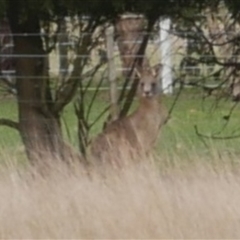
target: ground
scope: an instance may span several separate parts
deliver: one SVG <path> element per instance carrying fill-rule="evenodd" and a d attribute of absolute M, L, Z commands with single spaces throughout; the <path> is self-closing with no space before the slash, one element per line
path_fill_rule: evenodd
<path fill-rule="evenodd" d="M 106 167 L 100 171 L 98 167 L 92 169 L 86 174 L 82 170 L 81 166 L 77 164 L 72 168 L 66 168 L 63 162 L 58 163 L 51 161 L 47 171 L 43 176 L 28 165 L 22 169 L 24 161 L 24 151 L 19 137 L 16 131 L 5 127 L 0 127 L 0 161 L 7 164 L 0 164 L 0 239 L 7 239 L 131 239 L 239 239 L 240 235 L 239 224 L 240 215 L 239 204 L 240 199 L 239 156 L 239 138 L 228 140 L 206 140 L 204 144 L 194 130 L 195 124 L 203 134 L 210 135 L 220 131 L 226 122 L 226 117 L 234 103 L 222 100 L 217 108 L 212 108 L 215 102 L 214 98 L 207 99 L 203 104 L 199 93 L 187 90 L 177 102 L 169 122 L 163 129 L 156 147 L 158 154 L 153 163 L 150 158 L 140 163 L 133 163 L 120 170 Z M 76 145 L 76 121 L 71 103 L 64 112 L 64 121 L 68 127 L 69 133 L 64 129 L 65 138 Z M 0 117 L 17 118 L 15 99 L 8 98 L 0 101 Z M 238 133 L 240 112 L 237 106 L 226 128 L 222 134 L 227 136 Z M 91 119 L 95 118 L 107 102 L 107 94 L 102 92 L 91 114 Z M 170 108 L 175 96 L 165 96 L 163 101 Z M 92 136 L 101 130 L 103 118 L 92 130 Z"/>
<path fill-rule="evenodd" d="M 172 113 L 171 118 L 167 124 L 162 130 L 155 150 L 161 155 L 170 157 L 175 155 L 182 156 L 190 155 L 196 153 L 199 155 L 208 155 L 212 148 L 222 154 L 240 154 L 239 148 L 240 138 L 228 139 L 218 139 L 218 140 L 202 138 L 196 134 L 195 125 L 201 134 L 209 136 L 214 135 L 218 137 L 233 136 L 240 134 L 239 120 L 240 118 L 240 106 L 236 106 L 228 122 L 227 117 L 235 103 L 226 99 L 222 99 L 217 101 L 215 97 L 210 97 L 203 100 L 201 91 L 187 89 L 183 91 L 174 108 Z M 0 126 L 0 148 L 9 151 L 13 155 L 23 154 L 23 148 L 20 137 L 16 131 L 7 127 Z M 73 104 L 69 104 L 63 114 L 63 126 L 65 139 L 77 148 L 77 129 L 76 118 L 74 114 Z M 17 119 L 16 102 L 14 98 L 7 97 L 0 101 L 0 117 L 9 118 L 14 120 Z M 99 113 L 107 106 L 108 98 L 108 92 L 102 91 L 98 97 L 98 101 L 96 101 L 90 114 L 90 119 L 94 120 Z M 169 110 L 176 98 L 176 93 L 171 96 L 164 96 L 163 101 Z M 105 115 L 92 129 L 91 136 L 96 135 L 101 130 Z M 92 93 L 93 92 L 89 92 L 89 100 Z"/>

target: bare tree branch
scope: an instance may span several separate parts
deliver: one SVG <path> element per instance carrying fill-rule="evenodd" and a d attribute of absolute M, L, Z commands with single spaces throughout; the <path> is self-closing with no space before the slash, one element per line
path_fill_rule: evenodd
<path fill-rule="evenodd" d="M 139 80 L 139 79 L 135 77 L 131 86 L 129 93 L 128 93 L 125 101 L 123 107 L 120 112 L 120 118 L 126 115 L 127 115 L 128 112 L 130 108 L 136 92 Z M 146 31 L 146 33 L 143 39 L 139 49 L 137 53 L 137 56 L 141 56 L 145 54 L 145 52 L 150 35 L 150 33 L 156 21 L 155 17 L 151 19 L 149 19 Z M 136 57 L 133 63 L 132 69 L 131 70 L 127 77 L 127 79 L 125 83 L 125 89 L 122 90 L 126 90 L 126 87 L 129 80 L 132 74 L 133 70 L 135 66 L 142 66 L 143 60 L 144 62 L 144 57 L 142 58 L 138 58 Z M 121 102 L 121 100 L 123 97 L 125 93 L 126 92 L 122 92 L 119 98 L 118 102 Z"/>
<path fill-rule="evenodd" d="M 240 134 L 236 135 L 226 136 L 217 136 L 213 134 L 209 135 L 207 135 L 200 133 L 198 128 L 196 125 L 194 126 L 195 132 L 197 135 L 197 136 L 208 139 L 221 140 L 228 140 L 233 139 L 240 138 Z"/>
<path fill-rule="evenodd" d="M 54 112 L 60 112 L 63 108 L 66 105 L 71 101 L 74 94 L 77 90 L 80 81 L 90 74 L 82 75 L 82 73 L 83 69 L 87 63 L 87 58 L 81 59 L 81 54 L 85 56 L 89 54 L 93 47 L 91 44 L 92 42 L 92 34 L 95 30 L 98 25 L 99 27 L 99 22 L 94 19 L 92 19 L 88 24 L 88 25 L 81 34 L 82 37 L 79 39 L 77 49 L 76 55 L 77 55 L 73 65 L 74 65 L 72 73 L 68 80 L 61 85 L 58 90 L 56 95 L 56 99 L 54 107 Z M 102 63 L 99 63 L 95 68 L 91 70 L 91 73 L 97 71 Z M 89 34 L 84 34 L 84 32 L 88 33 Z"/>
<path fill-rule="evenodd" d="M 9 127 L 19 131 L 19 123 L 9 119 L 1 118 L 0 121 L 0 125 Z"/>

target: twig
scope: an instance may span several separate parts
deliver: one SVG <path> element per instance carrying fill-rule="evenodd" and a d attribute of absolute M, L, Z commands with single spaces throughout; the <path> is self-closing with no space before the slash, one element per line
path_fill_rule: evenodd
<path fill-rule="evenodd" d="M 228 125 L 232 115 L 233 115 L 233 113 L 238 104 L 238 102 L 236 102 L 231 108 L 228 115 L 226 115 L 223 117 L 226 121 L 221 130 L 220 130 L 215 134 L 220 134 L 225 130 Z"/>
<path fill-rule="evenodd" d="M 228 136 L 223 136 L 223 137 L 212 135 L 207 135 L 200 133 L 197 126 L 195 124 L 194 127 L 195 131 L 197 135 L 197 136 L 208 139 L 221 140 L 228 140 L 233 139 L 240 138 L 240 134 L 236 135 Z"/>
<path fill-rule="evenodd" d="M 99 119 L 108 111 L 109 111 L 110 107 L 110 105 L 106 107 L 98 116 L 90 125 L 89 127 L 91 128 L 95 123 L 96 125 L 96 121 L 97 123 Z"/>
<path fill-rule="evenodd" d="M 19 125 L 19 123 L 9 119 L 5 119 L 4 118 L 0 119 L 0 125 L 9 127 L 19 131 L 20 130 Z"/>
<path fill-rule="evenodd" d="M 178 91 L 171 107 L 169 111 L 169 117 L 173 111 L 173 110 L 177 103 L 182 92 L 184 85 L 184 84 L 181 80 L 180 84 L 179 91 Z"/>

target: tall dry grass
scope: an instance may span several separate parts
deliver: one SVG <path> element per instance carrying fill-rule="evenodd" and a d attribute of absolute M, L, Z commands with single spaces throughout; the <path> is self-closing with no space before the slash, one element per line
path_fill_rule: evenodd
<path fill-rule="evenodd" d="M 237 167 L 233 170 L 232 165 L 224 163 L 214 164 L 203 163 L 203 159 L 196 157 L 189 165 L 181 165 L 158 170 L 154 164 L 140 163 L 131 164 L 127 167 L 120 170 L 107 169 L 103 172 L 93 168 L 90 175 L 86 174 L 76 165 L 74 169 L 67 169 L 64 165 L 58 164 L 52 167 L 43 178 L 31 169 L 20 169 L 11 163 L 0 169 L 0 239 L 87 239 L 92 238 L 97 239 L 164 238 L 193 239 L 240 238 L 240 180 Z"/>

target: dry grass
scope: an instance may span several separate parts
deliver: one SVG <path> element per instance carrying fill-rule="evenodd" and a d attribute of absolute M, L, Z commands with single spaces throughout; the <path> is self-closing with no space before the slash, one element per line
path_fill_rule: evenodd
<path fill-rule="evenodd" d="M 118 170 L 106 169 L 105 173 L 100 175 L 98 169 L 93 169 L 90 177 L 79 170 L 78 165 L 72 170 L 68 170 L 61 165 L 54 166 L 44 178 L 35 174 L 31 169 L 19 169 L 12 165 L 1 168 L 0 177 L 0 238 L 35 239 L 68 239 L 73 238 L 77 239 L 96 238 L 100 239 L 159 238 L 179 238 L 183 239 L 196 238 L 206 239 L 221 238 L 240 238 L 240 210 L 239 206 L 240 198 L 240 180 L 237 168 L 233 171 L 230 165 L 221 163 L 218 168 L 215 164 L 198 163 L 203 160 L 196 157 L 195 161 L 188 166 L 182 167 L 169 167 L 160 171 L 152 164 L 141 163 L 129 165 L 126 169 Z"/>

